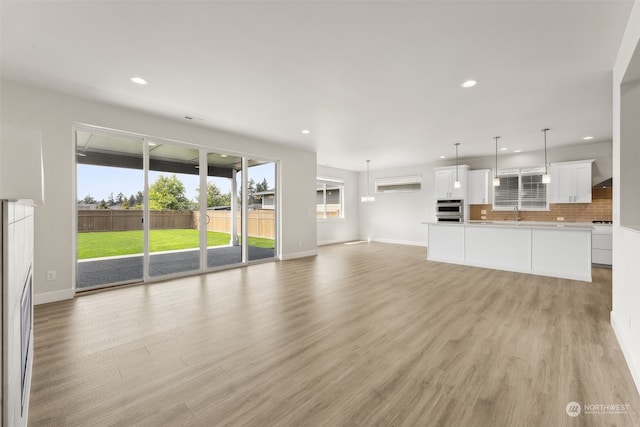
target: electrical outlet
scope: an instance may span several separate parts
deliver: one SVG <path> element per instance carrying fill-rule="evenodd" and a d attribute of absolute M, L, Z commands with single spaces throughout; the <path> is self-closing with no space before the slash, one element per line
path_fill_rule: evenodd
<path fill-rule="evenodd" d="M 481 213 L 482 215 L 486 215 L 487 211 L 484 209 L 480 211 L 482 212 Z"/>
<path fill-rule="evenodd" d="M 564 221 L 564 217 L 557 217 L 557 221 Z"/>
<path fill-rule="evenodd" d="M 56 271 L 48 271 L 47 274 L 47 279 L 48 281 L 52 281 L 56 280 Z"/>
<path fill-rule="evenodd" d="M 486 220 L 486 215 L 482 215 L 481 218 L 481 220 Z"/>

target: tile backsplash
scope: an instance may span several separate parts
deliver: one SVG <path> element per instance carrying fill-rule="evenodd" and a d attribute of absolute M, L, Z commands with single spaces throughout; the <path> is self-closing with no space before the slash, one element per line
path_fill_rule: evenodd
<path fill-rule="evenodd" d="M 529 221 L 557 221 L 557 217 L 564 217 L 564 222 L 590 222 L 594 220 L 612 220 L 612 188 L 592 188 L 592 203 L 568 203 L 550 204 L 550 211 L 520 211 L 519 215 L 520 220 Z M 514 220 L 514 213 L 511 211 L 492 211 L 492 204 L 486 205 L 470 205 L 470 220 Z M 481 214 L 481 210 L 486 210 L 486 215 Z"/>

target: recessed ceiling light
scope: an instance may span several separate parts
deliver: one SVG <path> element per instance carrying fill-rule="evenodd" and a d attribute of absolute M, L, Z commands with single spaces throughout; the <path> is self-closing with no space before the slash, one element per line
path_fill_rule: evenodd
<path fill-rule="evenodd" d="M 519 150 L 514 150 L 514 153 L 519 153 L 523 150 L 517 149 Z"/>
<path fill-rule="evenodd" d="M 473 80 L 468 80 L 461 84 L 461 87 L 466 88 L 470 88 L 476 85 L 477 83 L 477 81 Z"/>
<path fill-rule="evenodd" d="M 148 145 L 151 146 L 157 146 L 157 144 L 153 142 L 149 142 Z"/>
<path fill-rule="evenodd" d="M 220 157 L 222 158 L 226 158 L 229 156 L 225 154 L 220 154 Z"/>
<path fill-rule="evenodd" d="M 587 136 L 582 139 L 586 140 L 590 140 L 594 138 L 593 136 Z"/>
<path fill-rule="evenodd" d="M 135 76 L 131 78 L 131 81 L 135 83 L 141 85 L 145 85 L 149 83 L 144 79 L 143 78 L 138 76 Z"/>
<path fill-rule="evenodd" d="M 308 129 L 304 129 L 300 132 L 302 133 L 305 134 L 309 134 L 312 132 Z"/>
<path fill-rule="evenodd" d="M 506 151 L 509 149 L 505 147 L 503 147 L 499 149 L 501 150 L 499 151 Z"/>
<path fill-rule="evenodd" d="M 80 157 L 86 157 L 86 154 L 85 153 L 77 152 L 76 155 Z"/>
<path fill-rule="evenodd" d="M 442 155 L 438 158 L 443 159 L 447 158 L 445 157 L 447 156 Z"/>

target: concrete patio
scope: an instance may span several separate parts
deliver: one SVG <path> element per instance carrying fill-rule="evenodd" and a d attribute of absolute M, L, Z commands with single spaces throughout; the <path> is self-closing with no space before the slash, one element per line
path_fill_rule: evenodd
<path fill-rule="evenodd" d="M 76 289 L 87 289 L 114 284 L 137 282 L 143 280 L 143 256 L 140 254 L 120 257 L 100 258 L 78 261 Z M 175 251 L 150 254 L 150 276 L 154 277 L 169 274 L 199 270 L 199 250 L 195 250 Z M 223 246 L 210 248 L 207 252 L 207 267 L 211 268 L 242 263 L 241 246 Z M 248 257 L 249 261 L 271 258 L 275 257 L 275 249 L 248 246 Z"/>

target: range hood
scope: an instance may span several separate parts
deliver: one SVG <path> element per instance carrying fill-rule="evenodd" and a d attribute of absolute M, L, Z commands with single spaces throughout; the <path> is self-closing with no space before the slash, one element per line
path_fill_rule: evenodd
<path fill-rule="evenodd" d="M 608 179 L 603 181 L 593 186 L 593 188 L 607 188 L 612 187 L 612 178 L 610 178 Z"/>

